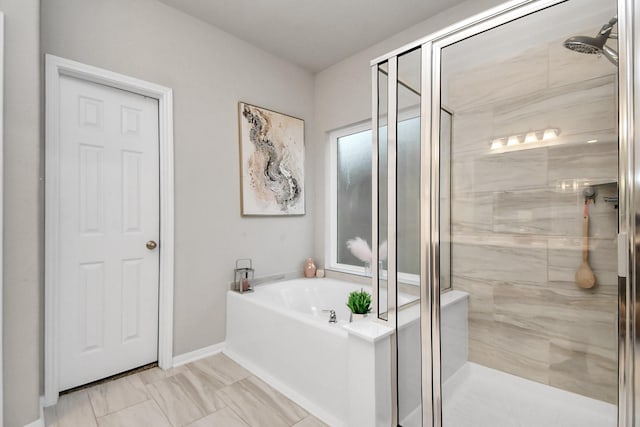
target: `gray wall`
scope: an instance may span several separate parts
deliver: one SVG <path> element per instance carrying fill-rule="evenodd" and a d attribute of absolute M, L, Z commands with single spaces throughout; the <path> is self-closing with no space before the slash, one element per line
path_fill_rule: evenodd
<path fill-rule="evenodd" d="M 226 284 L 233 278 L 234 259 L 252 257 L 257 276 L 301 270 L 305 258 L 312 255 L 313 208 L 304 217 L 242 218 L 240 214 L 238 127 L 237 102 L 241 100 L 305 119 L 307 135 L 311 135 L 313 77 L 310 73 L 266 53 L 203 22 L 153 0 L 47 0 L 42 6 L 42 51 L 150 81 L 173 88 L 175 104 L 175 224 L 176 236 L 174 330 L 174 354 L 178 355 L 225 341 Z M 313 197 L 313 163 L 307 155 L 306 197 Z"/>
<path fill-rule="evenodd" d="M 6 15 L 5 39 L 4 164 L 5 169 L 4 184 L 4 293 L 3 297 L 4 399 L 4 427 L 22 426 L 39 418 L 41 329 L 42 325 L 42 258 L 41 254 L 42 240 L 42 194 L 39 176 L 41 170 L 39 40 L 39 0 L 0 0 L 0 8 Z"/>

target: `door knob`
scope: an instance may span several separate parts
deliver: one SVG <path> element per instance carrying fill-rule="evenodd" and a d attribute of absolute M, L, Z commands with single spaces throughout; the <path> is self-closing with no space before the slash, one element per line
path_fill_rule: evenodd
<path fill-rule="evenodd" d="M 146 245 L 147 249 L 152 250 L 153 250 L 157 247 L 157 243 L 155 241 L 151 240 L 146 243 Z"/>

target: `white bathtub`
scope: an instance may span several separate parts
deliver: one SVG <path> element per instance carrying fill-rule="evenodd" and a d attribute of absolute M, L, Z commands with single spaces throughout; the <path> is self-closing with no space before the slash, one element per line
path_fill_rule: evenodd
<path fill-rule="evenodd" d="M 256 287 L 256 292 L 246 295 L 254 301 L 305 315 L 302 319 L 312 319 L 328 325 L 329 314 L 327 310 L 335 310 L 339 324 L 345 323 L 349 321 L 350 312 L 346 304 L 349 292 L 364 290 L 372 295 L 371 287 L 328 278 L 314 279 L 296 279 L 269 284 Z M 400 305 L 407 303 L 418 298 L 399 293 L 398 300 Z M 380 303 L 383 308 L 386 303 L 386 298 L 382 295 Z M 335 325 L 329 325 L 333 330 Z"/>
<path fill-rule="evenodd" d="M 360 396 L 362 390 L 350 390 L 352 384 L 362 384 L 362 376 L 379 377 L 371 382 L 378 384 L 389 374 L 377 366 L 389 365 L 383 358 L 388 356 L 389 348 L 385 342 L 391 330 L 374 322 L 362 321 L 363 333 L 359 333 L 348 326 L 349 311 L 346 305 L 348 294 L 353 291 L 363 289 L 371 293 L 370 287 L 327 278 L 315 279 L 297 279 L 256 286 L 253 293 L 239 294 L 230 290 L 227 295 L 227 324 L 225 353 L 245 366 L 332 426 L 353 426 L 354 396 Z M 399 321 L 411 330 L 419 327 L 418 310 L 414 309 L 415 315 Z M 328 323 L 329 313 L 322 310 L 335 310 L 339 323 Z M 399 303 L 406 302 L 414 298 L 407 295 L 398 295 Z M 377 390 L 377 395 L 370 398 L 380 402 L 380 395 L 385 390 Z M 375 364 L 376 368 L 366 365 L 366 359 Z M 354 381 L 354 375 L 361 375 L 360 380 Z"/>

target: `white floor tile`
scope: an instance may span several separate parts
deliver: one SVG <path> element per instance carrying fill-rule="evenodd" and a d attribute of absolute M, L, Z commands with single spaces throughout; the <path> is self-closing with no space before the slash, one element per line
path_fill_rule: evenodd
<path fill-rule="evenodd" d="M 538 427 L 542 426 L 565 427 L 615 427 L 617 420 L 617 410 L 616 406 L 525 379 L 468 362 L 443 386 L 443 427 Z"/>

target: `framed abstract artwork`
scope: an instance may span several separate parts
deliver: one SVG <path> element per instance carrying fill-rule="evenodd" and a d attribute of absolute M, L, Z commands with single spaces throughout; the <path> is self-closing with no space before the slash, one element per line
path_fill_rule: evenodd
<path fill-rule="evenodd" d="M 241 182 L 241 215 L 305 215 L 304 167 L 304 120 L 245 103 L 239 102 Z"/>

